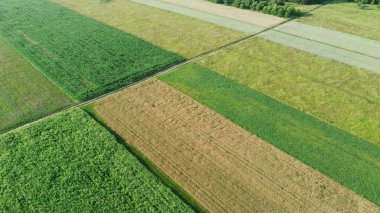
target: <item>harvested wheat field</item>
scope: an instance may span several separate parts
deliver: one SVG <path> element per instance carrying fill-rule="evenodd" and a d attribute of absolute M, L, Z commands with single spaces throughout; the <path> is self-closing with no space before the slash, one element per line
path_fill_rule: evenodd
<path fill-rule="evenodd" d="M 110 96 L 95 104 L 95 110 L 102 119 L 131 145 L 139 150 L 160 169 L 172 179 L 209 211 L 214 212 L 317 212 L 379 212 L 379 207 L 352 192 L 257 137 L 249 133 L 226 119 L 185 95 L 175 90 L 164 83 L 157 80 L 151 80 Z"/>
<path fill-rule="evenodd" d="M 189 1 L 183 0 L 162 0 L 162 1 L 180 6 L 185 7 L 212 14 L 237 20 L 248 23 L 256 25 L 263 27 L 270 27 L 282 23 L 286 19 L 278 17 L 249 10 L 244 10 L 219 4 L 212 3 L 205 0 L 193 0 Z"/>

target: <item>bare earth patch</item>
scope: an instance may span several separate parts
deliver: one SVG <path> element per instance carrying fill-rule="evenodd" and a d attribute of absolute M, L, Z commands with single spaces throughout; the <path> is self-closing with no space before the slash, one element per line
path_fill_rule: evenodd
<path fill-rule="evenodd" d="M 130 144 L 136 148 L 206 208 L 212 212 L 250 212 L 254 211 L 265 212 L 378 212 L 379 208 L 375 205 L 338 184 L 330 179 L 234 124 L 225 118 L 165 84 L 157 80 L 152 80 L 127 89 L 106 98 L 96 103 L 95 109 L 104 121 Z"/>
<path fill-rule="evenodd" d="M 162 1 L 197 10 L 205 12 L 212 14 L 229 18 L 260 26 L 263 27 L 270 27 L 285 21 L 285 19 L 278 17 L 247 10 L 240 9 L 219 4 L 212 3 L 204 0 L 190 0 L 192 1 L 184 0 L 160 0 Z"/>

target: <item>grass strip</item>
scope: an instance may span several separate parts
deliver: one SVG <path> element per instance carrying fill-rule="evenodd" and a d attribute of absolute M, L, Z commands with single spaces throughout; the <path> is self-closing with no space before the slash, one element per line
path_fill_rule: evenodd
<path fill-rule="evenodd" d="M 5 0 L 0 2 L 0 36 L 11 46 L 37 67 L 51 80 L 61 87 L 64 91 L 77 100 L 86 100 L 94 97 L 145 77 L 176 62 L 183 60 L 183 57 L 155 46 L 136 37 L 107 25 L 81 15 L 53 2 L 46 0 Z"/>
<path fill-rule="evenodd" d="M 118 143 L 115 137 L 82 110 L 76 110 L 58 115 L 20 130 L 10 132 L 0 136 L 0 153 L 2 165 L 0 169 L 0 210 L 7 212 L 17 211 L 28 212 L 38 212 L 42 211 L 65 212 L 119 211 L 128 212 L 192 212 L 192 210 L 168 188 L 166 187 L 137 160 L 122 144 Z"/>
<path fill-rule="evenodd" d="M 358 36 L 352 35 L 350 34 L 332 30 L 326 28 L 309 25 L 297 22 L 289 22 L 275 28 L 274 30 L 310 40 L 340 48 L 372 57 L 380 60 L 380 41 L 372 40 Z"/>
<path fill-rule="evenodd" d="M 195 10 L 163 2 L 156 0 L 131 0 L 131 1 L 149 6 L 161 9 L 191 17 L 199 19 L 208 22 L 221 26 L 238 31 L 248 34 L 252 34 L 257 33 L 265 29 L 265 28 L 255 25 L 228 18 L 223 17 L 210 14 Z"/>
<path fill-rule="evenodd" d="M 259 35 L 262 38 L 290 47 L 294 48 L 313 54 L 329 59 L 335 60 L 342 63 L 356 67 L 368 70 L 380 74 L 380 59 L 343 49 L 304 38 L 285 33 L 272 30 Z"/>
<path fill-rule="evenodd" d="M 350 189 L 379 205 L 380 205 L 380 147 L 361 139 L 310 116 L 252 89 L 243 86 L 197 64 L 189 64 L 170 73 L 160 76 L 160 79 L 177 89 L 209 107 L 249 131 L 291 155 L 323 173 Z"/>
<path fill-rule="evenodd" d="M 226 48 L 214 54 L 208 55 L 195 62 L 241 84 L 265 94 L 317 118 L 380 146 L 380 75 L 361 69 L 343 64 L 336 61 L 326 59 L 301 51 L 259 38 L 253 38 L 233 47 Z"/>
<path fill-rule="evenodd" d="M 380 9 L 378 5 L 374 5 L 366 4 L 365 8 L 361 9 L 358 4 L 353 1 L 343 0 L 330 0 L 326 5 L 313 11 L 309 14 L 297 20 L 303 23 L 326 28 L 337 31 L 348 33 L 375 40 L 380 41 Z"/>
<path fill-rule="evenodd" d="M 11 48 L 2 41 L 0 39 L 0 133 L 14 127 L 41 117 L 71 105 L 73 103 L 68 96 L 67 98 L 60 89 L 47 79 L 34 67 L 25 60 Z"/>

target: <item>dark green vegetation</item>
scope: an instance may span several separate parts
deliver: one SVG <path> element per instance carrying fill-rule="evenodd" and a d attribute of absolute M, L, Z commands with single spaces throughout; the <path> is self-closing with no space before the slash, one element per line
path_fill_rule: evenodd
<path fill-rule="evenodd" d="M 286 4 L 284 0 L 208 0 L 212 2 L 223 4 L 236 7 L 243 9 L 250 9 L 254 11 L 260 11 L 264 13 L 273 15 L 281 17 L 285 17 L 289 18 L 296 17 L 301 15 L 301 11 L 298 10 L 293 6 Z M 305 4 L 313 3 L 308 0 L 291 0 L 288 2 L 293 2 Z"/>
<path fill-rule="evenodd" d="M 159 78 L 175 88 L 204 104 L 242 127 L 323 173 L 350 189 L 379 205 L 380 205 L 380 147 L 379 147 L 325 123 L 247 87 L 241 85 L 203 67 L 195 64 L 189 64 Z"/>
<path fill-rule="evenodd" d="M 320 57 L 259 38 L 254 38 L 235 46 L 223 50 L 198 60 L 196 62 L 201 65 L 245 86 L 252 88 L 286 104 L 298 109 L 303 112 L 351 133 L 372 143 L 380 146 L 380 75 Z"/>
<path fill-rule="evenodd" d="M 77 110 L 53 117 L 18 131 L 13 131 L 0 136 L 0 154 L 1 158 L 0 177 L 0 211 L 5 212 L 19 211 L 24 212 L 42 212 L 46 211 L 59 212 L 91 212 L 95 211 L 120 212 L 193 212 L 190 208 L 171 191 L 161 183 L 121 144 L 117 142 L 115 137 L 83 111 Z"/>
<path fill-rule="evenodd" d="M 0 36 L 35 65 L 49 78 L 76 100 L 85 100 L 142 78 L 183 59 L 181 56 L 162 49 L 131 35 L 74 12 L 64 7 L 46 0 L 1 0 L 0 5 Z"/>
<path fill-rule="evenodd" d="M 0 134 L 6 130 L 46 115 L 68 106 L 72 103 L 59 89 L 47 79 L 36 69 L 2 41 L 0 39 Z"/>
<path fill-rule="evenodd" d="M 353 2 L 357 3 L 359 7 L 359 8 L 363 9 L 367 9 L 367 7 L 368 9 L 367 4 L 369 4 L 373 5 L 378 4 L 380 8 L 380 1 L 378 0 L 353 0 Z"/>

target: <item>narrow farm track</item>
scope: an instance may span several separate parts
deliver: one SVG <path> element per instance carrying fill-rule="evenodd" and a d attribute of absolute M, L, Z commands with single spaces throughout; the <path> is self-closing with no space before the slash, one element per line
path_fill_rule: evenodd
<path fill-rule="evenodd" d="M 254 209 L 261 212 L 277 212 L 281 211 L 292 212 L 318 211 L 323 212 L 375 212 L 379 210 L 374 204 L 366 200 L 269 144 L 185 95 L 157 80 L 152 80 L 115 94 L 95 104 L 95 109 L 100 116 L 113 129 L 133 146 L 140 150 L 143 154 L 210 211 L 215 212 L 248 212 Z"/>

